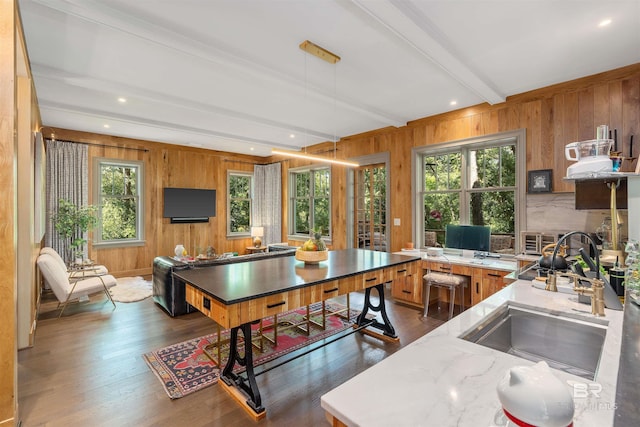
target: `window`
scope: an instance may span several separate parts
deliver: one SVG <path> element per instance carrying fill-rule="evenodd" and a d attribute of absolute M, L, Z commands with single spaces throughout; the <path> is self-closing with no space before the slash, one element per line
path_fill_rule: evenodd
<path fill-rule="evenodd" d="M 96 172 L 94 183 L 94 187 L 97 200 L 99 219 L 97 230 L 94 234 L 95 245 L 111 245 L 115 246 L 143 244 L 144 235 L 143 222 L 143 163 L 136 161 L 128 161 L 97 158 L 94 163 Z"/>
<path fill-rule="evenodd" d="M 252 185 L 253 177 L 251 173 L 229 172 L 227 182 L 228 211 L 227 214 L 227 236 L 246 236 L 250 235 L 250 222 L 252 203 Z"/>
<path fill-rule="evenodd" d="M 294 236 L 307 237 L 311 230 L 319 231 L 326 238 L 330 238 L 330 197 L 331 191 L 330 184 L 331 174 L 329 168 L 291 171 L 289 189 L 290 198 L 289 209 L 289 228 Z"/>
<path fill-rule="evenodd" d="M 490 226 L 492 235 L 491 250 L 515 254 L 522 217 L 525 204 L 518 200 L 524 200 L 522 172 L 525 168 L 524 147 L 520 147 L 518 137 L 477 141 L 470 141 L 423 149 L 418 154 L 420 167 L 419 216 L 421 223 L 416 228 L 424 233 L 423 246 L 445 245 L 445 225 L 450 224 L 477 225 Z"/>

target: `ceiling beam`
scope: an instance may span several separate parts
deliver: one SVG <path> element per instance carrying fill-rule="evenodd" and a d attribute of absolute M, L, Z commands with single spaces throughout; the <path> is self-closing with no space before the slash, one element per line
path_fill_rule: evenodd
<path fill-rule="evenodd" d="M 84 108 L 80 109 L 69 105 L 45 99 L 39 99 L 39 106 L 41 111 L 56 111 L 68 113 L 95 119 L 102 121 L 119 122 L 129 124 L 140 125 L 168 131 L 174 131 L 195 134 L 203 136 L 219 138 L 250 144 L 255 144 L 262 145 L 269 148 L 274 147 L 279 147 L 289 149 L 295 148 L 296 149 L 301 148 L 296 145 L 284 144 L 280 141 L 274 141 L 248 137 L 241 135 L 227 133 L 199 127 L 187 126 L 177 123 L 171 123 L 140 117 L 132 118 L 132 115 L 123 115 L 97 109 Z M 47 126 L 62 127 L 58 124 L 54 123 L 46 123 Z"/>
<path fill-rule="evenodd" d="M 313 97 L 358 113 L 389 126 L 399 127 L 404 126 L 409 118 L 398 117 L 387 112 L 378 110 L 349 99 L 341 98 L 339 94 L 326 94 L 324 90 L 311 85 L 307 82 L 267 66 L 248 57 L 243 57 L 214 45 L 190 38 L 180 33 L 178 29 L 172 30 L 165 25 L 159 26 L 147 20 L 120 11 L 104 2 L 89 0 L 32 0 L 46 7 L 104 27 L 130 35 L 178 52 L 182 54 L 189 55 L 219 66 L 225 66 L 241 72 L 263 81 L 270 81 L 295 87 Z"/>
<path fill-rule="evenodd" d="M 439 29 L 436 25 L 427 18 L 424 13 L 409 1 L 389 0 L 368 1 L 360 0 L 350 0 L 376 22 L 405 43 L 426 59 L 438 66 L 459 83 L 489 103 L 494 104 L 506 101 L 505 95 L 501 94 L 469 67 L 465 63 L 464 59 L 457 55 L 453 45 Z"/>
<path fill-rule="evenodd" d="M 177 97 L 153 91 L 127 85 L 104 79 L 100 79 L 69 73 L 60 69 L 37 63 L 32 63 L 32 73 L 35 80 L 47 79 L 55 82 L 61 86 L 71 86 L 101 92 L 126 93 L 130 96 L 158 104 L 165 104 L 170 106 L 182 108 L 200 112 L 204 111 L 213 114 L 238 120 L 250 122 L 263 126 L 281 130 L 284 135 L 293 132 L 303 134 L 325 141 L 333 141 L 334 135 L 307 128 L 301 127 L 295 124 L 280 122 L 245 113 L 223 108 L 181 97 Z M 49 100 L 50 103 L 56 103 L 56 100 Z M 41 101 L 47 101 L 43 97 Z"/>

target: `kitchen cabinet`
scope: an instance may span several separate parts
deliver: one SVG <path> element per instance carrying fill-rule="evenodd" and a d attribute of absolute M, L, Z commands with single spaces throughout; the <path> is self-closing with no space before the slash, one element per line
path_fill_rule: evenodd
<path fill-rule="evenodd" d="M 430 267 L 432 271 L 435 271 L 445 273 L 451 272 L 451 274 L 469 277 L 469 282 L 470 284 L 473 268 L 467 265 L 455 264 L 451 264 L 433 261 L 423 261 L 423 268 L 426 272 Z M 446 289 L 439 288 L 436 292 L 431 291 L 430 303 L 436 300 L 438 300 L 444 303 L 449 303 L 450 299 L 450 292 Z M 464 302 L 466 308 L 472 305 L 471 294 L 470 296 L 469 287 L 465 287 Z M 459 304 L 459 297 L 457 293 L 455 304 Z"/>
<path fill-rule="evenodd" d="M 403 264 L 393 269 L 393 273 L 391 289 L 391 294 L 394 299 L 411 305 L 422 306 L 423 294 L 422 275 L 420 274 L 421 270 L 418 265 L 418 263 L 410 263 L 408 264 Z"/>
<path fill-rule="evenodd" d="M 411 264 L 416 271 L 408 271 L 404 273 L 397 273 L 391 287 L 391 295 L 394 300 L 418 307 L 423 308 L 423 277 L 429 270 L 469 277 L 469 286 L 465 288 L 464 298 L 466 307 L 474 305 L 498 291 L 509 283 L 503 278 L 511 272 L 509 271 L 486 268 L 473 264 L 450 263 L 423 259 L 420 266 L 416 263 Z M 445 289 L 434 289 L 430 294 L 430 303 L 438 300 L 444 303 L 449 303 L 450 293 Z M 456 304 L 459 304 L 459 297 L 456 293 Z M 403 267 L 398 267 L 399 272 Z"/>
<path fill-rule="evenodd" d="M 505 271 L 499 270 L 480 268 L 474 268 L 473 271 L 471 287 L 471 303 L 474 305 L 487 298 L 502 289 L 506 284 L 504 277 L 507 273 Z"/>

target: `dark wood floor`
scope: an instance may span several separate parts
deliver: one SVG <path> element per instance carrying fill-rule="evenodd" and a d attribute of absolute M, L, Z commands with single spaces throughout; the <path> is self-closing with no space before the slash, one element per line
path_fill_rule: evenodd
<path fill-rule="evenodd" d="M 145 352 L 212 332 L 213 322 L 198 312 L 171 319 L 150 298 L 138 303 L 118 303 L 115 310 L 103 295 L 95 296 L 88 302 L 75 304 L 67 308 L 62 318 L 58 319 L 53 296 L 44 294 L 34 347 L 19 351 L 18 395 L 19 413 L 22 426 L 190 426 L 307 426 L 328 425 L 319 401 L 322 395 L 371 366 L 443 323 L 448 313 L 446 305 L 440 311 L 434 306 L 430 307 L 429 318 L 423 319 L 419 310 L 387 300 L 388 314 L 400 338 L 400 344 L 391 344 L 357 333 L 338 341 L 259 376 L 257 381 L 267 413 L 267 418 L 255 423 L 221 387 L 213 386 L 177 400 L 171 400 L 140 356 Z M 363 295 L 355 293 L 350 297 L 354 308 L 362 307 Z M 364 400 L 368 391 L 362 390 Z"/>

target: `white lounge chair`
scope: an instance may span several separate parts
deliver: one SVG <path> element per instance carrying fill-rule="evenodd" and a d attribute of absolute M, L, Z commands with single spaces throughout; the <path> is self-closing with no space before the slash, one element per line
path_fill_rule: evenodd
<path fill-rule="evenodd" d="M 62 258 L 56 250 L 50 247 L 44 247 L 40 250 L 40 254 L 44 253 L 52 255 L 56 260 L 58 262 L 62 265 L 64 269 L 68 270 L 67 266 Z M 108 269 L 103 265 L 92 265 L 92 269 L 98 274 L 108 274 Z"/>
<path fill-rule="evenodd" d="M 108 298 L 112 303 L 115 309 L 116 306 L 109 292 L 109 288 L 118 284 L 114 276 L 89 268 L 84 270 L 68 272 L 63 261 L 62 263 L 53 255 L 49 253 L 41 253 L 38 257 L 37 264 L 46 282 L 48 283 L 59 302 L 58 308 L 63 305 L 58 317 L 60 317 L 69 301 L 84 297 L 97 292 L 104 291 Z"/>

